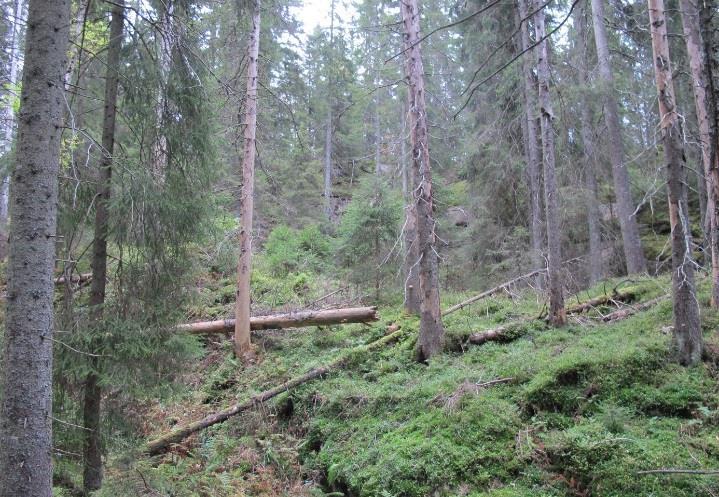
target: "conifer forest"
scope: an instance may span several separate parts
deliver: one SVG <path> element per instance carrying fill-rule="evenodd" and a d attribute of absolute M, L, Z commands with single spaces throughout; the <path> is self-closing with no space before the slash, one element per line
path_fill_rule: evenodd
<path fill-rule="evenodd" d="M 719 0 L 0 0 L 0 497 L 719 497 Z"/>

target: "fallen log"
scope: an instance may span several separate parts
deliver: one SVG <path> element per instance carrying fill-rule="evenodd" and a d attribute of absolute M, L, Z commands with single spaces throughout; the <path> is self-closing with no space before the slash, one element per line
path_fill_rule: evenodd
<path fill-rule="evenodd" d="M 250 317 L 250 330 L 278 329 L 351 323 L 365 323 L 379 320 L 376 307 L 359 307 L 339 309 L 299 311 L 281 314 Z M 235 319 L 226 319 L 224 320 L 209 321 L 177 325 L 176 330 L 193 334 L 220 333 L 233 332 L 235 325 Z"/>
<path fill-rule="evenodd" d="M 567 314 L 580 314 L 599 306 L 604 305 L 616 301 L 626 301 L 632 299 L 636 296 L 636 292 L 632 290 L 628 290 L 621 292 L 614 292 L 611 294 L 606 294 L 595 297 L 588 300 L 569 307 L 566 310 Z"/>
<path fill-rule="evenodd" d="M 298 376 L 270 389 L 254 395 L 248 399 L 219 412 L 207 416 L 200 420 L 175 429 L 146 444 L 145 451 L 148 455 L 156 455 L 167 451 L 171 446 L 180 442 L 189 436 L 208 427 L 225 421 L 231 417 L 250 409 L 286 391 L 340 368 L 348 359 L 358 353 L 364 353 L 372 351 L 397 340 L 406 332 L 400 329 L 369 344 L 354 348 L 327 365 L 315 368 L 302 375 Z"/>
<path fill-rule="evenodd" d="M 663 301 L 669 298 L 669 295 L 664 295 L 640 304 L 626 307 L 615 311 L 601 317 L 601 321 L 609 323 L 612 322 L 627 318 L 639 312 L 646 310 Z"/>
<path fill-rule="evenodd" d="M 485 291 L 449 308 L 442 312 L 442 317 L 452 313 L 480 300 L 491 296 L 500 291 L 512 286 L 520 281 L 527 279 L 539 274 L 546 272 L 547 268 L 541 268 L 516 277 L 493 288 Z M 585 255 L 564 261 L 563 265 L 569 264 L 578 260 L 584 259 Z"/>
<path fill-rule="evenodd" d="M 530 278 L 541 273 L 546 272 L 546 269 L 539 269 L 512 279 L 493 288 L 485 291 L 449 308 L 442 312 L 442 316 L 445 316 L 463 308 L 479 300 L 489 297 L 522 280 Z"/>
<path fill-rule="evenodd" d="M 83 274 L 73 275 L 69 278 L 71 283 L 76 283 L 80 284 L 88 282 L 92 279 L 92 273 L 81 273 Z M 55 285 L 60 285 L 65 284 L 66 280 L 66 276 L 60 276 L 53 279 Z"/>
<path fill-rule="evenodd" d="M 520 326 L 526 325 L 536 320 L 533 318 L 527 318 L 503 325 L 496 328 L 470 334 L 467 338 L 468 342 L 475 345 L 480 345 L 490 341 L 497 341 L 507 339 L 510 332 Z M 580 314 L 598 306 L 614 301 L 620 301 L 635 297 L 635 292 L 631 291 L 625 291 L 596 297 L 582 303 L 569 307 L 566 311 L 568 315 L 576 314 Z M 612 321 L 623 319 L 643 310 L 647 309 L 655 304 L 664 297 L 658 299 L 654 299 L 640 305 L 634 306 L 634 312 L 627 312 L 626 308 L 604 316 L 603 320 Z M 604 319 L 615 313 L 615 318 L 608 320 Z"/>

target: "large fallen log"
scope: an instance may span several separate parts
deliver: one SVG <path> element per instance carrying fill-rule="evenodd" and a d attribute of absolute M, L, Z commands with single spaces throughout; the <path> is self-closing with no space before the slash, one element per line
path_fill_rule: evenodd
<path fill-rule="evenodd" d="M 278 329 L 351 323 L 365 323 L 379 320 L 376 307 L 359 307 L 353 308 L 322 310 L 298 311 L 289 313 L 250 317 L 250 330 Z M 195 334 L 222 333 L 233 332 L 235 325 L 235 319 L 220 320 L 183 324 L 177 326 L 175 330 Z"/>
<path fill-rule="evenodd" d="M 633 316 L 633 315 L 646 310 L 663 301 L 669 299 L 669 295 L 662 295 L 662 296 L 655 298 L 643 303 L 622 308 L 601 317 L 601 321 L 609 323 L 627 318 Z"/>
<path fill-rule="evenodd" d="M 600 306 L 614 302 L 623 302 L 634 299 L 637 293 L 633 290 L 624 290 L 626 291 L 614 292 L 611 294 L 606 294 L 595 297 L 583 302 L 571 306 L 566 309 L 567 314 L 580 314 Z"/>
<path fill-rule="evenodd" d="M 315 368 L 302 375 L 293 378 L 273 388 L 254 395 L 248 399 L 219 412 L 207 416 L 200 420 L 175 429 L 148 443 L 145 448 L 145 452 L 150 455 L 156 455 L 167 451 L 171 446 L 180 442 L 189 436 L 208 427 L 225 421 L 231 417 L 250 409 L 286 391 L 340 368 L 350 358 L 359 353 L 364 353 L 372 351 L 397 340 L 406 332 L 400 329 L 369 344 L 353 348 L 329 364 Z"/>

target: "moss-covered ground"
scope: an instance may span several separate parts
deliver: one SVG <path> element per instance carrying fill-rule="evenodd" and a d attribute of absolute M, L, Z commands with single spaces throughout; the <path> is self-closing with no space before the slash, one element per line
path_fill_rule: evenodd
<path fill-rule="evenodd" d="M 543 301 L 530 291 L 487 299 L 446 317 L 448 351 L 428 364 L 415 363 L 413 350 L 418 322 L 395 308 L 381 308 L 382 320 L 372 326 L 358 325 L 256 333 L 258 362 L 245 366 L 232 360 L 229 343 L 216 338 L 207 344 L 206 358 L 185 375 L 185 393 L 144 409 L 137 420 L 147 438 L 219 409 L 331 360 L 351 347 L 377 340 L 393 325 L 408 331 L 403 340 L 378 352 L 355 356 L 342 370 L 288 392 L 257 409 L 206 430 L 164 456 L 148 459 L 139 454 L 142 438 L 124 448 L 116 447 L 108 457 L 108 476 L 101 496 L 141 495 L 208 496 L 341 495 L 363 497 L 486 496 L 666 496 L 679 497 L 719 495 L 719 477 L 690 475 L 639 475 L 638 471 L 661 468 L 719 469 L 719 401 L 714 354 L 696 368 L 675 366 L 670 357 L 671 303 L 669 299 L 626 320 L 606 325 L 593 318 L 610 307 L 571 318 L 569 326 L 551 330 L 536 320 L 515 328 L 512 340 L 472 346 L 465 339 L 468 333 L 542 314 Z M 668 292 L 667 279 L 647 279 L 628 282 L 606 282 L 573 298 L 582 300 L 615 288 L 636 290 L 636 304 Z M 702 321 L 712 351 L 719 317 L 703 305 Z M 447 295 L 444 306 L 457 302 L 467 295 Z M 210 299 L 222 306 L 221 287 Z M 482 388 L 479 384 L 498 379 L 506 381 Z M 707 298 L 705 281 L 700 296 L 704 305 Z"/>

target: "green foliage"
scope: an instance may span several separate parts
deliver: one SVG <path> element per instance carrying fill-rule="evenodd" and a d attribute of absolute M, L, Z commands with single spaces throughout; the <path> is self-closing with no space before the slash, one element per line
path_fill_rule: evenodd
<path fill-rule="evenodd" d="M 329 258 L 331 243 L 329 238 L 321 232 L 317 225 L 311 225 L 299 230 L 293 229 L 287 226 L 281 225 L 272 230 L 264 244 L 264 250 L 262 254 L 262 267 L 267 267 L 274 276 L 287 276 L 290 272 L 307 271 L 316 272 L 322 269 Z"/>

